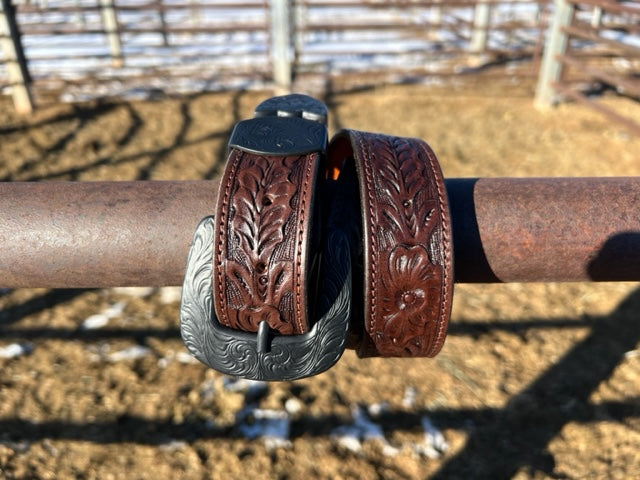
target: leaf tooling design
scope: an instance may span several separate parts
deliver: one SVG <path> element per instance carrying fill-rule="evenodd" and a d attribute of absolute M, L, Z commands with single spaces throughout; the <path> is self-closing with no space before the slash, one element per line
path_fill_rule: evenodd
<path fill-rule="evenodd" d="M 227 310 L 227 315 L 221 315 L 221 321 L 227 326 L 247 331 L 256 331 L 261 320 L 266 320 L 271 329 L 284 334 L 301 333 L 301 327 L 296 328 L 294 320 L 294 303 L 290 298 L 295 287 L 296 267 L 294 263 L 297 248 L 305 248 L 299 245 L 298 222 L 301 212 L 300 201 L 302 178 L 309 163 L 314 161 L 314 156 L 268 156 L 243 153 L 239 155 L 235 177 L 230 178 L 231 189 L 227 209 L 228 213 L 223 227 L 226 238 L 226 250 L 221 252 L 218 269 L 226 278 L 226 288 L 215 305 Z"/>

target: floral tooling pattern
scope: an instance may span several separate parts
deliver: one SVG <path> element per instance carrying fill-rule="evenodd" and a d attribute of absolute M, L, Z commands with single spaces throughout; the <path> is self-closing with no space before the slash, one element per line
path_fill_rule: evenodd
<path fill-rule="evenodd" d="M 218 224 L 217 262 L 218 288 L 215 297 L 216 310 L 221 324 L 244 331 L 256 332 L 261 321 L 266 321 L 271 329 L 283 334 L 300 334 L 307 330 L 306 322 L 300 312 L 306 312 L 305 300 L 301 294 L 300 282 L 304 281 L 303 262 L 298 261 L 305 246 L 300 219 L 307 215 L 309 187 L 314 169 L 315 155 L 278 157 L 256 155 L 235 151 L 230 158 L 223 183 L 226 187 L 219 205 Z"/>
<path fill-rule="evenodd" d="M 419 140 L 349 131 L 356 161 L 360 163 L 362 172 L 362 194 L 367 253 L 367 299 L 368 309 L 367 328 L 371 342 L 360 349 L 361 355 L 404 356 L 432 356 L 440 349 L 445 333 L 449 306 L 451 266 L 446 203 L 438 184 L 442 179 L 433 154 L 425 143 Z"/>

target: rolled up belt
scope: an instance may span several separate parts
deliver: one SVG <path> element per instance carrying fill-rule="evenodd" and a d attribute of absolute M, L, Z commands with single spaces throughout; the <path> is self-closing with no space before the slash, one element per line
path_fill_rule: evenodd
<path fill-rule="evenodd" d="M 335 136 L 327 152 L 326 107 L 308 96 L 292 95 L 270 99 L 257 107 L 255 118 L 237 124 L 230 140 L 230 151 L 221 183 L 215 215 L 204 219 L 197 228 L 187 264 L 181 308 L 181 332 L 188 349 L 202 362 L 225 373 L 262 380 L 288 380 L 318 374 L 336 363 L 346 345 L 357 349 L 359 356 L 435 356 L 443 345 L 450 311 L 453 280 L 450 223 L 444 182 L 434 154 L 423 141 L 346 130 Z"/>
<path fill-rule="evenodd" d="M 452 241 L 449 212 L 444 179 L 435 155 L 429 146 L 421 140 L 369 133 L 346 129 L 333 137 L 329 150 L 330 168 L 334 173 L 344 168 L 345 162 L 354 162 L 359 182 L 352 187 L 359 190 L 363 233 L 363 298 L 364 334 L 361 341 L 356 347 L 360 356 L 408 357 L 435 356 L 443 346 L 450 314 L 453 289 Z"/>

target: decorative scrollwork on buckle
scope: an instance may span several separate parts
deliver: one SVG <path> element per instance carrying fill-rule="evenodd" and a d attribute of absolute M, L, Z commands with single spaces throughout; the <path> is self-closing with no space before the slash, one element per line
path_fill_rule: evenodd
<path fill-rule="evenodd" d="M 318 374 L 328 369 L 336 363 L 344 351 L 349 327 L 352 288 L 351 279 L 351 262 L 347 238 L 341 230 L 335 230 L 328 235 L 322 258 L 322 277 L 319 288 L 321 292 L 317 308 L 320 318 L 315 321 L 310 331 L 301 335 L 268 335 L 265 342 L 265 334 L 244 332 L 221 326 L 214 315 L 212 298 L 214 217 L 205 217 L 197 227 L 187 263 L 180 312 L 180 327 L 183 340 L 189 351 L 203 363 L 223 373 L 255 380 L 294 380 Z"/>

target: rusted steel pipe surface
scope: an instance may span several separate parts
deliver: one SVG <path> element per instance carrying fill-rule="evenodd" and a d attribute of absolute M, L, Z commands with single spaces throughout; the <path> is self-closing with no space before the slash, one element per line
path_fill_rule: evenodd
<path fill-rule="evenodd" d="M 197 224 L 213 208 L 218 184 L 210 181 L 178 182 L 150 182 L 76 182 L 0 183 L 0 284 L 7 287 L 92 287 L 150 285 L 181 285 L 189 245 Z"/>
<path fill-rule="evenodd" d="M 217 183 L 212 181 L 170 182 L 85 182 L 0 183 L 0 287 L 55 287 L 161 286 L 181 284 L 191 237 L 199 220 L 212 212 L 217 193 Z M 451 179 L 446 182 L 451 208 L 454 244 L 456 282 L 478 283 L 550 281 L 609 281 L 640 280 L 640 177 L 624 178 L 511 178 Z"/>
<path fill-rule="evenodd" d="M 469 282 L 623 281 L 640 279 L 640 177 L 624 178 L 492 178 L 449 181 L 447 187 L 451 203 L 456 269 L 456 281 Z"/>

